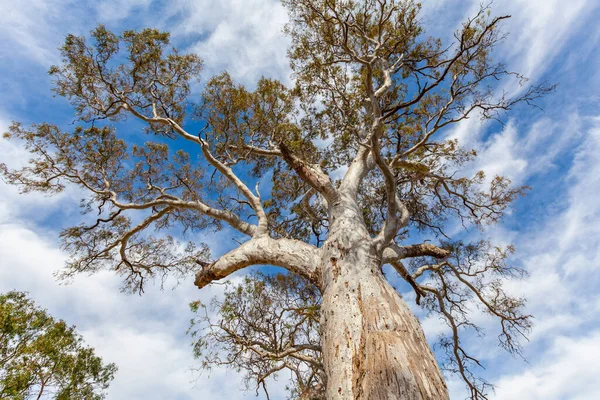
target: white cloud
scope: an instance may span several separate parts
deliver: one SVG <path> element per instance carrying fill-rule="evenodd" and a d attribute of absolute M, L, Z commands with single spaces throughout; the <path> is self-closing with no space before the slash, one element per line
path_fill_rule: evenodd
<path fill-rule="evenodd" d="M 438 315 L 433 315 L 425 318 L 421 320 L 421 324 L 424 331 L 427 337 L 431 342 L 435 342 L 439 335 L 446 335 L 451 333 L 451 329 L 443 319 Z M 405 296 L 405 301 L 408 301 Z"/>
<path fill-rule="evenodd" d="M 496 175 L 504 176 L 509 175 L 517 183 L 526 171 L 528 166 L 528 161 L 520 154 L 521 142 L 519 139 L 517 130 L 512 124 L 508 124 L 500 134 L 493 135 L 484 145 L 483 151 L 479 153 L 478 161 L 485 165 L 477 165 L 477 169 L 485 170 L 488 179 L 492 179 Z"/>
<path fill-rule="evenodd" d="M 126 18 L 134 11 L 142 12 L 146 11 L 152 2 L 152 0 L 105 0 L 101 1 L 95 2 L 94 6 L 98 14 L 98 18 L 100 22 L 107 22 L 109 21 L 113 23 Z"/>
<path fill-rule="evenodd" d="M 161 332 L 145 332 L 141 330 L 142 326 L 134 320 L 131 326 L 112 324 L 101 330 L 96 328 L 82 332 L 87 342 L 93 345 L 96 349 L 101 350 L 104 357 L 118 364 L 119 370 L 110 388 L 110 397 L 134 399 L 165 398 L 187 399 L 200 398 L 221 398 L 225 396 L 235 399 L 245 397 L 243 393 L 227 393 L 229 388 L 221 383 L 226 379 L 242 379 L 236 372 L 219 371 L 210 379 L 204 379 L 201 385 L 193 386 L 200 373 L 191 369 L 194 363 L 191 357 L 191 348 L 183 345 L 182 340 L 168 330 Z"/>
<path fill-rule="evenodd" d="M 0 181 L 0 223 L 22 223 L 21 217 L 28 216 L 29 223 L 42 220 L 55 212 L 60 208 L 62 212 L 73 212 L 77 207 L 76 189 L 70 188 L 57 195 L 49 196 L 39 193 L 31 193 L 26 196 L 20 195 L 17 187 L 7 185 Z M 22 147 L 20 143 L 13 142 L 1 139 L 0 142 L 0 162 L 4 163 L 12 169 L 16 169 L 25 166 L 30 157 L 29 152 Z M 0 119 L 0 135 L 8 130 L 8 122 Z M 65 207 L 67 205 L 72 207 Z"/>
<path fill-rule="evenodd" d="M 241 374 L 223 369 L 204 375 L 190 369 L 200 363 L 192 358 L 191 338 L 185 335 L 191 316 L 188 303 L 199 299 L 206 303 L 215 295 L 221 295 L 224 287 L 220 285 L 213 285 L 200 291 L 192 285 L 192 278 L 185 280 L 173 290 L 176 282 L 166 281 L 164 292 L 150 283 L 143 296 L 120 294 L 121 279 L 110 270 L 88 275 L 76 276 L 70 284 L 60 284 L 53 274 L 63 268 L 68 255 L 58 249 L 58 233 L 53 225 L 41 224 L 45 219 L 60 216 L 68 219 L 63 224 L 77 224 L 81 218 L 76 207 L 81 193 L 75 188 L 60 195 L 51 197 L 38 194 L 19 195 L 17 189 L 0 182 L 0 293 L 12 290 L 27 291 L 38 304 L 49 310 L 50 314 L 77 326 L 78 331 L 105 361 L 117 363 L 119 370 L 109 390 L 110 398 L 144 399 L 153 398 L 187 399 L 198 398 L 229 398 L 233 399 L 254 398 L 254 393 L 239 390 L 242 384 Z M 1 161 L 12 167 L 24 165 L 30 154 L 17 143 L 0 139 Z M 205 237 L 215 256 L 236 245 L 230 238 L 236 234 L 229 229 Z M 270 384 L 270 394 L 284 398 L 285 379 Z M 0 123 L 0 131 L 5 131 L 8 125 L 5 118 Z M 233 280 L 239 279 L 240 274 L 233 276 Z"/>
<path fill-rule="evenodd" d="M 489 180 L 496 175 L 505 176 L 511 179 L 514 185 L 522 185 L 528 178 L 538 175 L 548 175 L 558 170 L 556 163 L 566 151 L 573 148 L 575 144 L 581 141 L 581 117 L 576 113 L 572 113 L 555 120 L 552 120 L 544 116 L 529 127 L 520 129 L 515 120 L 511 120 L 504 126 L 500 132 L 493 134 L 484 140 L 471 144 L 478 152 L 477 162 L 472 166 L 473 170 L 484 170 Z"/>
<path fill-rule="evenodd" d="M 559 337 L 554 340 L 552 346 L 542 357 L 538 358 L 529 370 L 521 374 L 502 377 L 498 382 L 498 388 L 493 399 L 500 400 L 526 399 L 531 400 L 586 400 L 600 398 L 600 385 L 598 385 L 598 376 L 600 353 L 600 331 L 593 331 L 588 335 L 577 338 Z"/>
<path fill-rule="evenodd" d="M 143 399 L 150 398 L 223 398 L 229 388 L 222 383 L 227 380 L 241 384 L 241 376 L 234 372 L 218 371 L 209 380 L 204 374 L 201 385 L 193 384 L 200 374 L 191 372 L 190 368 L 199 363 L 192 358 L 191 338 L 186 336 L 187 324 L 192 315 L 188 308 L 188 303 L 199 298 L 207 303 L 212 296 L 222 293 L 223 286 L 214 285 L 199 292 L 188 279 L 171 292 L 174 282 L 168 281 L 163 292 L 151 284 L 143 296 L 120 294 L 121 279 L 109 270 L 87 276 L 78 276 L 68 285 L 60 284 L 53 274 L 63 268 L 67 255 L 58 249 L 58 232 L 39 223 L 46 219 L 61 216 L 76 224 L 81 217 L 77 210 L 77 201 L 81 193 L 74 188 L 58 196 L 49 197 L 39 194 L 19 195 L 17 189 L 0 182 L 0 292 L 11 290 L 27 291 L 38 304 L 48 309 L 53 316 L 64 319 L 70 324 L 75 324 L 87 343 L 107 362 L 115 362 L 120 369 L 109 392 L 111 398 Z M 24 165 L 30 154 L 16 143 L 0 139 L 1 161 L 12 167 Z M 222 232 L 208 238 L 216 252 L 222 251 L 228 246 L 223 238 L 232 232 Z M 250 397 L 252 395 L 236 390 L 227 395 L 233 399 Z M 8 125 L 7 118 L 0 120 L 0 129 L 3 133 Z M 274 390 L 281 389 L 279 384 Z"/>
<path fill-rule="evenodd" d="M 73 6 L 69 0 L 33 0 L 26 2 L 22 2 L 6 0 L 0 0 L 0 39 L 3 44 L 3 49 L 0 55 L 1 59 L 8 61 L 20 56 L 38 63 L 46 67 L 58 61 L 56 49 L 61 43 L 62 29 L 68 26 L 72 29 L 79 25 L 77 21 L 79 8 Z"/>
<path fill-rule="evenodd" d="M 172 29 L 174 34 L 202 34 L 201 39 L 187 50 L 195 52 L 203 58 L 209 75 L 226 70 L 235 78 L 249 85 L 254 85 L 261 75 L 277 78 L 287 82 L 289 73 L 288 61 L 286 55 L 288 40 L 282 33 L 283 26 L 287 21 L 287 13 L 278 0 L 229 0 L 218 2 L 207 0 L 189 2 L 181 0 L 177 4 L 178 9 L 185 14 L 183 21 Z"/>
<path fill-rule="evenodd" d="M 531 79 L 525 86 L 519 86 L 517 80 L 505 79 L 497 89 L 497 93 L 505 92 L 510 96 L 516 96 L 530 84 L 538 83 L 548 69 L 558 57 L 579 58 L 579 53 L 570 48 L 566 50 L 565 45 L 575 36 L 581 33 L 581 26 L 598 6 L 597 2 L 586 0 L 578 0 L 567 2 L 559 0 L 517 0 L 508 2 L 492 2 L 491 7 L 494 16 L 511 15 L 510 19 L 502 24 L 502 30 L 510 34 L 506 40 L 496 51 L 496 59 L 507 64 L 508 70 L 515 71 Z M 476 146 L 482 135 L 491 124 L 481 122 L 478 115 L 474 113 L 469 119 L 454 126 L 446 135 L 451 138 L 456 138 L 466 147 Z M 430 6 L 424 9 L 462 9 L 452 0 L 434 0 Z M 460 19 L 464 20 L 475 15 L 482 3 L 478 0 L 474 0 Z M 590 33 L 597 38 L 588 42 L 585 52 L 591 52 L 590 48 L 597 43 L 598 33 L 594 31 Z M 507 136 L 499 139 L 511 141 L 510 130 L 504 132 Z M 551 123 L 551 117 L 541 122 Z M 506 167 L 513 168 L 508 161 Z M 551 80 L 550 84 L 560 83 Z M 522 145 L 521 137 L 518 145 Z M 572 133 L 574 128 L 567 132 Z M 559 136 L 551 138 L 556 140 Z"/>
<path fill-rule="evenodd" d="M 598 2 L 587 0 L 572 0 L 568 2 L 560 0 L 518 0 L 507 2 L 499 2 L 494 4 L 494 12 L 513 15 L 507 26 L 507 30 L 510 34 L 505 50 L 513 59 L 511 63 L 518 71 L 531 78 L 537 79 L 550 67 L 553 58 L 561 54 L 565 44 L 579 29 L 584 19 L 598 6 Z"/>
<path fill-rule="evenodd" d="M 596 289 L 600 281 L 598 273 L 600 266 L 600 227 L 595 221 L 600 221 L 600 204 L 597 200 L 597 194 L 600 189 L 600 119 L 587 119 L 584 137 L 577 149 L 565 183 L 568 188 L 565 192 L 557 192 L 547 209 L 550 214 L 543 220 L 519 232 L 513 232 L 513 241 L 517 246 L 519 258 L 518 262 L 531 274 L 524 280 L 507 281 L 507 290 L 519 295 L 523 295 L 528 299 L 527 312 L 534 315 L 534 329 L 528 341 L 523 342 L 526 357 L 532 362 L 532 367 L 522 363 L 515 364 L 514 375 L 506 375 L 494 383 L 498 385 L 497 399 L 527 398 L 536 399 L 596 398 L 597 392 L 591 389 L 590 379 L 584 372 L 581 376 L 581 389 L 571 391 L 576 385 L 567 384 L 569 377 L 578 374 L 586 368 L 592 370 L 600 370 L 600 362 L 595 355 L 583 357 L 581 365 L 569 364 L 569 350 L 574 353 L 572 360 L 577 359 L 579 350 L 593 347 L 600 348 L 600 335 L 583 336 L 590 326 L 597 329 L 596 318 L 600 296 Z M 466 340 L 476 357 L 482 358 L 487 366 L 493 366 L 505 358 L 494 345 L 495 335 L 494 321 L 490 318 L 483 321 L 488 334 L 485 339 L 479 338 L 475 341 Z M 516 153 L 525 160 L 534 160 L 538 147 L 526 144 L 520 153 L 514 146 L 505 151 L 505 157 L 510 158 Z M 453 390 L 457 397 L 462 394 L 462 386 L 452 383 Z M 553 376 L 565 368 L 565 379 L 556 381 Z M 432 321 L 425 320 L 424 326 L 435 331 L 436 325 L 430 326 Z M 568 335 L 571 339 L 561 339 L 559 335 Z M 562 346 L 566 346 L 559 355 L 556 351 Z M 566 130 L 557 129 L 565 134 Z"/>
<path fill-rule="evenodd" d="M 71 285 L 59 285 L 52 273 L 62 267 L 67 256 L 58 250 L 54 240 L 44 239 L 31 230 L 12 224 L 0 224 L 0 292 L 16 289 L 29 292 L 36 302 L 49 310 L 53 316 L 64 319 L 70 324 L 75 324 L 87 343 L 107 362 L 115 362 L 119 368 L 116 378 L 109 392 L 111 398 L 145 399 L 150 398 L 175 398 L 180 399 L 228 397 L 238 399 L 255 396 L 231 388 L 223 382 L 234 382 L 233 387 L 241 385 L 241 375 L 231 371 L 216 371 L 209 380 L 204 374 L 200 384 L 193 384 L 200 374 L 189 369 L 199 363 L 192 358 L 191 338 L 185 335 L 187 324 L 192 315 L 188 309 L 188 303 L 199 298 L 206 303 L 213 296 L 222 292 L 222 286 L 214 285 L 200 292 L 188 281 L 173 291 L 161 291 L 156 287 L 149 286 L 143 296 L 119 294 L 120 279 L 111 272 L 107 271 L 88 276 L 79 276 Z M 277 383 L 273 388 L 275 393 L 282 394 L 283 386 Z"/>
<path fill-rule="evenodd" d="M 11 75 L 23 73 L 23 66 L 38 73 L 61 61 L 58 49 L 67 33 L 85 34 L 99 23 L 105 23 L 116 32 L 132 27 L 119 25 L 136 13 L 136 27 L 157 27 L 171 32 L 176 43 L 186 51 L 196 52 L 206 61 L 205 77 L 227 70 L 236 79 L 252 87 L 262 75 L 290 82 L 290 71 L 286 53 L 289 41 L 281 32 L 287 20 L 287 13 L 278 0 L 230 0 L 218 2 L 207 0 L 193 1 L 181 0 L 165 3 L 149 0 L 85 2 L 74 3 L 69 0 L 34 0 L 27 2 L 0 0 L 0 40 L 3 44 L 0 59 L 3 63 L 3 72 L 10 71 Z M 4 107 L 14 108 L 17 103 L 27 106 L 28 94 L 24 92 L 25 88 L 33 89 L 35 85 L 27 86 L 6 78 L 0 78 L 0 88 L 11 93 L 11 99 L 3 99 Z M 36 75 L 27 79 L 40 80 L 40 85 L 49 83 L 48 79 L 41 81 Z"/>

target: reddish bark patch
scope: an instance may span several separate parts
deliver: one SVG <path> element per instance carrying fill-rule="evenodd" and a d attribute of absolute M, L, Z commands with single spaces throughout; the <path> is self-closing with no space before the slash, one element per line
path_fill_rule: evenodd
<path fill-rule="evenodd" d="M 338 261 L 337 258 L 333 257 L 332 256 L 330 260 L 332 264 L 332 270 L 334 278 L 336 281 L 340 274 L 340 269 L 337 262 Z"/>
<path fill-rule="evenodd" d="M 362 330 L 358 349 L 353 349 L 352 362 L 352 391 L 354 399 L 358 400 L 364 398 L 363 382 L 368 370 L 365 366 L 367 356 L 366 349 L 366 345 L 367 329 L 360 283 L 358 283 L 358 288 L 357 299 L 360 316 L 362 323 Z"/>

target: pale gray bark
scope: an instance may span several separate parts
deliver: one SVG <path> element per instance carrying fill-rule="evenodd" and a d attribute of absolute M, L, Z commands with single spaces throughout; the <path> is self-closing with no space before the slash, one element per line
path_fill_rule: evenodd
<path fill-rule="evenodd" d="M 355 196 L 358 183 L 373 166 L 373 160 L 366 154 L 357 158 L 346 175 L 344 183 L 339 189 L 323 186 L 314 189 L 327 197 L 330 226 L 328 238 L 320 248 L 290 239 L 273 239 L 267 236 L 254 236 L 239 247 L 223 256 L 197 273 L 195 285 L 202 287 L 248 265 L 267 264 L 280 266 L 308 278 L 321 289 L 323 295 L 322 312 L 322 347 L 324 366 L 327 378 L 327 399 L 396 399 L 419 400 L 448 399 L 448 392 L 435 357 L 429 347 L 419 322 L 399 295 L 386 281 L 381 268 L 384 263 L 394 263 L 404 258 L 425 255 L 442 258 L 448 255 L 446 251 L 429 244 L 423 244 L 400 247 L 392 243 L 382 249 L 380 236 L 373 238 L 368 232 Z"/>
<path fill-rule="evenodd" d="M 319 259 L 318 248 L 300 241 L 289 239 L 273 239 L 267 236 L 262 236 L 257 238 L 252 238 L 235 249 L 225 254 L 212 264 L 205 266 L 196 273 L 195 286 L 201 288 L 215 280 L 223 278 L 238 270 L 251 265 L 271 265 L 283 267 L 308 279 L 313 282 L 317 280 L 316 276 Z"/>
<path fill-rule="evenodd" d="M 324 293 L 322 309 L 322 345 L 327 381 L 327 399 L 408 399 L 412 400 L 437 399 L 448 399 L 448 393 L 438 366 L 425 338 L 419 322 L 405 303 L 379 272 L 376 263 L 371 262 L 371 268 L 355 265 L 356 257 L 350 257 L 354 261 L 338 260 L 335 268 L 340 272 Z"/>
<path fill-rule="evenodd" d="M 404 399 L 417 400 L 449 398 L 440 369 L 428 345 L 419 322 L 399 295 L 384 278 L 381 270 L 382 258 L 375 240 L 370 237 L 364 226 L 360 211 L 354 201 L 342 201 L 329 212 L 334 216 L 330 234 L 321 250 L 322 290 L 323 294 L 322 315 L 322 344 L 327 383 L 327 399 Z"/>

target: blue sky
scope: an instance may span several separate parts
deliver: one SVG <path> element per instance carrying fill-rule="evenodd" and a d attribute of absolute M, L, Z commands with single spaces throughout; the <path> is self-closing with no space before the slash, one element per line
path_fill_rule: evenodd
<path fill-rule="evenodd" d="M 600 205 L 600 110 L 599 106 L 600 77 L 600 3 L 596 0 L 495 0 L 493 14 L 512 14 L 505 28 L 511 34 L 496 56 L 537 82 L 544 80 L 561 85 L 555 93 L 541 101 L 544 112 L 524 107 L 511 114 L 503 126 L 471 119 L 445 134 L 479 150 L 480 156 L 474 168 L 509 176 L 515 183 L 532 185 L 533 190 L 519 202 L 503 223 L 482 233 L 497 242 L 517 245 L 514 262 L 526 268 L 531 275 L 523 281 L 509 283 L 511 290 L 529 297 L 528 311 L 535 316 L 535 328 L 523 351 L 528 363 L 507 356 L 497 347 L 493 324 L 482 315 L 475 315 L 490 333 L 484 338 L 467 338 L 468 345 L 487 365 L 484 375 L 498 386 L 493 399 L 578 400 L 600 398 L 597 376 L 600 366 Z M 59 227 L 79 222 L 78 191 L 68 190 L 57 197 L 23 196 L 0 182 L 0 290 L 25 290 L 54 315 L 74 324 L 101 356 L 119 366 L 119 372 L 109 392 L 110 399 L 254 398 L 254 393 L 241 392 L 239 375 L 230 371 L 213 371 L 210 378 L 189 371 L 194 362 L 185 332 L 190 316 L 188 302 L 218 295 L 222 287 L 215 285 L 200 292 L 189 281 L 163 291 L 153 286 L 141 297 L 119 293 L 120 279 L 107 272 L 78 277 L 69 285 L 59 285 L 52 273 L 61 268 L 66 257 L 58 248 Z M 140 0 L 84 1 L 52 0 L 0 1 L 0 131 L 4 131 L 12 119 L 27 123 L 46 121 L 67 126 L 74 118 L 66 101 L 52 97 L 48 66 L 59 61 L 58 47 L 66 33 L 85 34 L 99 22 L 116 31 L 149 26 L 171 31 L 175 43 L 183 50 L 197 52 L 206 62 L 204 77 L 226 70 L 251 88 L 261 75 L 290 81 L 286 55 L 287 39 L 280 33 L 287 15 L 276 0 L 184 0 L 162 1 Z M 423 0 L 423 17 L 429 33 L 446 39 L 479 5 L 479 1 Z M 0 141 L 0 160 L 12 166 L 25 162 L 29 155 L 12 142 Z M 205 239 L 217 254 L 236 244 L 227 230 Z M 446 328 L 436 318 L 421 316 L 426 333 L 432 340 Z M 460 381 L 448 379 L 453 399 L 465 398 Z M 272 387 L 273 398 L 284 398 L 283 379 Z"/>

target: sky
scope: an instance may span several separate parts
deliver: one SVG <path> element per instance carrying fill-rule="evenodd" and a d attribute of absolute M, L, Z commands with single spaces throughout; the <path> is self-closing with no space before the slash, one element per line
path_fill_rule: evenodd
<path fill-rule="evenodd" d="M 559 84 L 557 91 L 540 102 L 541 109 L 519 108 L 503 124 L 483 124 L 471 118 L 445 134 L 479 151 L 475 168 L 510 177 L 514 183 L 532 186 L 527 197 L 520 199 L 504 221 L 482 233 L 499 243 L 514 243 L 518 249 L 512 261 L 529 272 L 527 279 L 508 282 L 510 290 L 528 297 L 528 313 L 535 315 L 535 327 L 522 353 L 528 362 L 506 355 L 497 347 L 492 321 L 482 318 L 480 322 L 491 334 L 467 339 L 468 347 L 487 365 L 483 375 L 497 386 L 491 399 L 576 400 L 600 398 L 597 376 L 600 366 L 600 201 L 600 113 L 598 94 L 600 90 L 600 3 L 596 0 L 495 0 L 492 6 L 494 15 L 513 15 L 504 26 L 510 34 L 495 56 L 531 79 L 532 83 L 545 81 Z M 144 296 L 121 294 L 119 278 L 108 272 L 76 277 L 70 284 L 58 282 L 53 274 L 63 266 L 67 256 L 59 248 L 59 229 L 80 222 L 78 191 L 70 189 L 53 198 L 37 194 L 19 195 L 17 190 L 0 182 L 0 292 L 16 289 L 29 292 L 32 298 L 55 316 L 73 324 L 99 355 L 120 368 L 109 390 L 109 399 L 254 399 L 255 393 L 241 391 L 241 378 L 236 372 L 216 370 L 200 376 L 191 369 L 195 364 L 186 330 L 192 316 L 187 304 L 197 299 L 206 300 L 222 292 L 222 286 L 214 285 L 199 291 L 188 281 L 148 287 Z M 13 119 L 27 124 L 44 121 L 65 125 L 73 121 L 72 110 L 65 100 L 53 97 L 47 69 L 60 61 L 58 47 L 67 33 L 85 34 L 99 22 L 115 31 L 151 27 L 170 31 L 182 50 L 199 54 L 205 61 L 205 79 L 224 70 L 251 88 L 261 75 L 291 82 L 286 52 L 289 41 L 281 32 L 288 15 L 276 0 L 127 0 L 95 1 L 43 0 L 17 1 L 0 0 L 0 131 L 5 131 Z M 448 40 L 456 28 L 479 7 L 480 0 L 424 0 L 422 17 L 428 33 Z M 0 161 L 15 166 L 25 163 L 29 155 L 15 143 L 0 140 Z M 205 238 L 217 255 L 236 245 L 229 230 Z M 435 318 L 420 315 L 429 340 L 448 329 Z M 462 382 L 450 377 L 448 381 L 452 399 L 465 398 Z M 285 398 L 285 376 L 271 387 L 272 398 Z"/>

